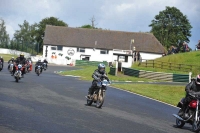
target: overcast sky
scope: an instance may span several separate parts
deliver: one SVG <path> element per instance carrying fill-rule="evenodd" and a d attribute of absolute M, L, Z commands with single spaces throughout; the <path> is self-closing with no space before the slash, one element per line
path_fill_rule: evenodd
<path fill-rule="evenodd" d="M 193 50 L 200 39 L 200 0 L 0 0 L 0 17 L 5 21 L 6 25 L 6 29 L 11 39 L 16 30 L 20 30 L 18 24 L 23 24 L 24 20 L 28 21 L 30 25 L 31 24 L 38 23 L 43 19 L 49 17 L 55 17 L 67 23 L 69 27 L 79 27 L 87 24 L 91 24 L 91 20 L 94 15 L 95 21 L 95 27 L 104 29 L 108 29 L 117 31 L 144 32 L 149 32 L 151 28 L 148 26 L 154 18 L 161 11 L 165 10 L 167 6 L 173 6 L 177 8 L 185 15 L 186 15 L 193 28 L 192 29 L 192 36 L 188 39 L 190 39 L 189 45 Z"/>

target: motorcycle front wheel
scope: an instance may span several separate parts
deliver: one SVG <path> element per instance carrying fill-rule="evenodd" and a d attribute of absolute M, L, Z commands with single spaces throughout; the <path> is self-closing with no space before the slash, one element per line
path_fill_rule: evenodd
<path fill-rule="evenodd" d="M 105 94 L 104 90 L 103 92 L 102 90 L 101 93 L 98 97 L 96 104 L 97 109 L 98 108 L 101 108 L 104 102 Z"/>
<path fill-rule="evenodd" d="M 39 70 L 37 70 L 37 74 L 39 77 L 40 73 Z"/>
<path fill-rule="evenodd" d="M 19 80 L 19 78 L 17 77 L 15 77 L 15 81 L 18 82 Z"/>
<path fill-rule="evenodd" d="M 90 106 L 91 106 L 91 105 L 93 102 L 93 100 L 91 100 L 87 99 L 87 105 Z"/>
<path fill-rule="evenodd" d="M 200 130 L 200 121 L 196 121 L 195 118 L 192 126 L 192 129 L 193 131 L 198 133 Z M 198 117 L 199 117 L 199 116 L 198 115 Z"/>

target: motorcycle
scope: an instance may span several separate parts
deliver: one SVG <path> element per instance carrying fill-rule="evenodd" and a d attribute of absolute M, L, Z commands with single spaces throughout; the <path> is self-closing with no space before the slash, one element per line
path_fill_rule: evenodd
<path fill-rule="evenodd" d="M 12 73 L 14 65 L 15 64 L 11 63 L 9 65 L 9 72 Z"/>
<path fill-rule="evenodd" d="M 107 79 L 103 79 L 97 83 L 97 86 L 94 90 L 93 94 L 92 94 L 90 99 L 87 98 L 87 95 L 86 97 L 87 101 L 87 105 L 90 106 L 91 106 L 93 102 L 96 103 L 96 107 L 99 108 L 101 108 L 104 102 L 105 98 L 105 92 L 107 88 L 108 85 L 109 87 L 110 83 Z"/>
<path fill-rule="evenodd" d="M 15 66 L 16 68 L 16 70 L 14 74 L 15 81 L 18 82 L 22 77 L 22 68 L 23 70 L 22 64 L 19 64 Z"/>
<path fill-rule="evenodd" d="M 41 73 L 41 69 L 43 68 L 39 65 L 38 65 L 36 70 L 36 74 L 39 76 Z"/>
<path fill-rule="evenodd" d="M 183 114 L 183 116 L 179 116 L 178 114 L 173 114 L 173 115 L 176 119 L 176 125 L 178 128 L 182 128 L 185 124 L 186 123 L 188 123 L 192 125 L 192 130 L 195 132 L 199 132 L 200 130 L 200 111 L 199 109 L 200 95 L 196 95 L 189 93 L 189 94 L 192 98 L 193 99 L 188 105 Z M 179 103 L 178 103 L 177 107 L 182 108 L 183 104 L 183 102 L 184 98 L 183 97 Z M 179 113 L 181 110 L 180 108 Z"/>
<path fill-rule="evenodd" d="M 3 63 L 0 59 L 0 72 L 3 68 Z"/>
<path fill-rule="evenodd" d="M 47 65 L 44 61 L 43 66 L 44 70 L 48 69 L 47 68 Z"/>
<path fill-rule="evenodd" d="M 29 73 L 30 71 L 30 65 L 32 65 L 28 62 L 27 61 L 25 69 L 25 73 Z"/>

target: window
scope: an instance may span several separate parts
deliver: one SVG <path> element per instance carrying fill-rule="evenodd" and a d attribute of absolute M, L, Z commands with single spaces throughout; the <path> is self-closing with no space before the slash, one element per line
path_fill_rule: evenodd
<path fill-rule="evenodd" d="M 125 56 L 125 62 L 128 62 L 128 56 Z"/>
<path fill-rule="evenodd" d="M 51 46 L 51 50 L 57 50 L 62 51 L 63 47 L 64 46 Z"/>
<path fill-rule="evenodd" d="M 100 54 L 108 54 L 108 50 L 100 50 Z"/>
<path fill-rule="evenodd" d="M 80 52 L 85 53 L 85 48 L 77 48 L 77 52 Z"/>
<path fill-rule="evenodd" d="M 57 47 L 56 46 L 52 46 L 51 49 L 52 50 L 57 50 Z"/>
<path fill-rule="evenodd" d="M 63 46 L 57 46 L 57 50 L 63 51 L 61 50 L 63 50 Z"/>

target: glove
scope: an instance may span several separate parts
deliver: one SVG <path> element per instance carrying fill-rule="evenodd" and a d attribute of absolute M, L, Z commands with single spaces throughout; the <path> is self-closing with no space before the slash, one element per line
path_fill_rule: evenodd
<path fill-rule="evenodd" d="M 99 82 L 101 82 L 101 79 L 99 78 L 96 80 Z"/>

